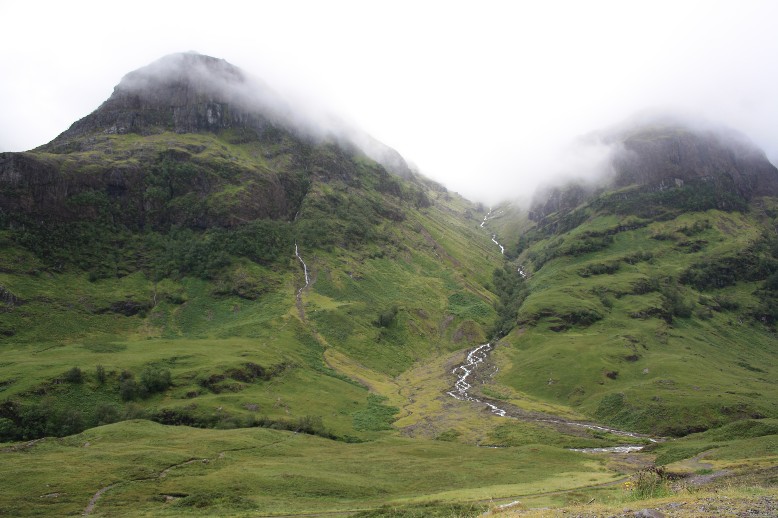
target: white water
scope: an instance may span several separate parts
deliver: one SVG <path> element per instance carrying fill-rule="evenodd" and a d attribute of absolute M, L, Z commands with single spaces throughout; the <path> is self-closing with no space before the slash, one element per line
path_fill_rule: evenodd
<path fill-rule="evenodd" d="M 493 234 L 492 237 L 492 242 L 494 242 L 500 249 L 502 254 L 504 255 L 504 248 L 496 239 L 496 234 Z"/>
<path fill-rule="evenodd" d="M 298 246 L 295 241 L 295 255 L 303 266 L 304 270 L 305 285 L 298 290 L 297 297 L 300 298 L 303 290 L 309 286 L 309 278 L 307 266 L 299 253 Z"/>
<path fill-rule="evenodd" d="M 469 390 L 472 386 L 468 381 L 469 376 L 474 373 L 479 364 L 484 362 L 493 348 L 492 342 L 480 345 L 469 352 L 464 363 L 453 369 L 452 373 L 457 376 L 457 380 L 452 390 L 447 394 L 459 400 L 483 404 L 489 408 L 492 413 L 501 417 L 516 418 L 509 415 L 506 410 L 499 407 L 488 401 L 484 401 L 469 394 Z M 647 439 L 652 442 L 657 442 L 655 439 L 634 433 L 615 429 L 595 424 L 549 418 L 534 418 L 528 417 L 524 419 L 530 421 L 573 426 L 639 439 Z M 645 446 L 637 445 L 624 445 L 605 448 L 594 448 L 572 449 L 570 450 L 588 453 L 615 452 L 622 453 L 641 451 Z"/>
<path fill-rule="evenodd" d="M 586 453 L 629 453 L 639 451 L 643 449 L 643 446 L 615 446 L 617 447 L 595 448 L 570 448 L 569 451 L 574 451 Z"/>
<path fill-rule="evenodd" d="M 505 410 L 487 401 L 483 401 L 470 395 L 469 390 L 472 386 L 467 380 L 480 363 L 484 362 L 493 347 L 492 343 L 487 343 L 479 346 L 469 352 L 464 363 L 456 367 L 452 372 L 458 377 L 453 389 L 447 393 L 458 400 L 469 401 L 486 405 L 495 415 L 511 418 Z M 628 437 L 649 439 L 652 443 L 656 440 L 641 435 L 593 424 L 555 419 L 530 418 L 531 421 L 574 426 L 597 431 L 605 432 Z M 630 445 L 605 448 L 576 449 L 573 451 L 594 452 L 632 452 L 641 450 L 644 446 Z M 493 216 L 491 207 L 479 226 L 484 229 L 487 221 L 496 217 L 499 213 Z M 500 249 L 504 256 L 504 248 L 496 239 L 496 234 L 492 234 L 491 239 Z M 522 278 L 528 277 L 522 266 L 518 266 L 517 271 Z"/>
<path fill-rule="evenodd" d="M 451 372 L 459 377 L 454 387 L 448 394 L 459 400 L 468 401 L 486 404 L 494 414 L 502 417 L 506 417 L 506 411 L 488 402 L 484 402 L 468 394 L 468 392 L 471 387 L 467 380 L 478 364 L 484 361 L 492 347 L 492 343 L 487 343 L 479 346 L 468 353 L 465 363 L 458 366 Z"/>
<path fill-rule="evenodd" d="M 491 207 L 490 210 L 485 216 L 483 220 L 480 225 L 481 228 L 485 228 L 485 224 L 486 224 L 488 220 L 493 219 L 503 212 L 502 210 L 493 216 Z M 504 246 L 496 240 L 496 234 L 492 234 L 491 240 L 500 248 L 502 254 L 504 255 L 505 251 Z M 523 266 L 519 265 L 517 271 L 522 278 L 525 279 L 527 278 L 527 274 L 524 270 Z"/>

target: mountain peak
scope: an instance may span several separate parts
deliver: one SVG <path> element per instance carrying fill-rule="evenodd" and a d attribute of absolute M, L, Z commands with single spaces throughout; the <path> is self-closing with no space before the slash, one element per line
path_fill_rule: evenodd
<path fill-rule="evenodd" d="M 597 171 L 588 177 L 572 176 L 538 190 L 532 203 L 531 218 L 540 219 L 553 212 L 570 210 L 604 191 L 632 187 L 659 191 L 670 188 L 709 185 L 722 193 L 726 192 L 747 201 L 755 197 L 778 195 L 778 170 L 767 158 L 764 152 L 745 135 L 732 128 L 709 122 L 699 117 L 663 112 L 648 111 L 637 114 L 619 125 L 587 135 L 581 139 L 580 146 L 597 148 Z"/>
<path fill-rule="evenodd" d="M 283 101 L 262 82 L 248 76 L 240 69 L 224 60 L 192 52 L 185 52 L 166 56 L 124 76 L 111 95 L 99 108 L 76 123 L 45 147 L 54 150 L 86 134 L 95 133 L 128 133 L 151 134 L 172 131 L 179 133 L 193 133 L 203 131 L 213 131 L 233 127 L 250 128 L 261 131 L 271 125 L 280 123 L 288 109 Z"/>
<path fill-rule="evenodd" d="M 114 89 L 113 93 L 98 109 L 75 123 L 51 142 L 39 149 L 51 152 L 64 152 L 81 147 L 81 142 L 85 136 L 97 134 L 123 134 L 132 133 L 148 135 L 166 132 L 185 133 L 217 132 L 229 128 L 252 131 L 260 139 L 267 131 L 275 135 L 279 129 L 307 141 L 333 141 L 345 148 L 358 149 L 393 173 L 405 177 L 412 175 L 408 165 L 399 153 L 360 130 L 331 117 L 324 117 L 293 108 L 264 82 L 248 74 L 225 60 L 193 52 L 182 52 L 168 55 L 125 75 Z"/>
<path fill-rule="evenodd" d="M 84 135 L 93 133 L 116 134 L 132 133 L 153 134 L 168 131 L 187 133 L 214 131 L 234 127 L 252 129 L 260 133 L 273 125 L 292 126 L 287 115 L 290 111 L 284 101 L 260 80 L 250 77 L 239 68 L 222 59 L 191 52 L 168 55 L 150 64 L 125 75 L 109 97 L 97 110 L 75 123 L 45 147 L 54 150 Z"/>
<path fill-rule="evenodd" d="M 223 59 L 216 58 L 192 51 L 188 52 L 171 54 L 163 57 L 146 66 L 126 74 L 115 88 L 115 92 L 125 92 L 146 95 L 165 87 L 178 85 L 190 87 L 201 93 L 209 92 L 215 96 L 222 92 L 223 86 L 244 84 L 248 81 L 242 70 Z"/>

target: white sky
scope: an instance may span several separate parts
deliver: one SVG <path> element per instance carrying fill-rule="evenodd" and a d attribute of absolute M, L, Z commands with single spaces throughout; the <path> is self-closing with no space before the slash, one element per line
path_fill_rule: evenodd
<path fill-rule="evenodd" d="M 96 109 L 125 74 L 169 53 L 192 50 L 224 59 L 265 80 L 285 98 L 323 105 L 398 150 L 429 176 L 473 199 L 491 202 L 525 193 L 552 170 L 558 148 L 578 135 L 615 123 L 645 108 L 670 108 L 691 112 L 742 130 L 766 151 L 775 164 L 778 158 L 778 1 L 504 1 L 289 1 L 148 1 L 116 2 L 0 0 L 0 151 L 18 151 L 45 144 L 75 121 Z"/>

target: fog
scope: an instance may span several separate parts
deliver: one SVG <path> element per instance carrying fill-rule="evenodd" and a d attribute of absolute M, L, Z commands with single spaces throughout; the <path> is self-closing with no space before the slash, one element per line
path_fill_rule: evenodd
<path fill-rule="evenodd" d="M 425 174 L 471 199 L 490 203 L 526 195 L 553 176 L 607 174 L 609 146 L 591 137 L 593 131 L 613 126 L 646 109 L 693 114 L 693 118 L 733 127 L 749 137 L 778 163 L 778 66 L 778 38 L 774 27 L 778 3 L 765 1 L 609 2 L 359 2 L 355 1 L 305 2 L 157 2 L 139 1 L 124 9 L 102 2 L 39 2 L 6 0 L 0 4 L 0 17 L 6 22 L 0 36 L 0 114 L 0 151 L 26 150 L 47 142 L 106 100 L 124 75 L 171 53 L 193 50 L 229 61 L 280 94 L 291 110 L 325 126 L 333 117 L 349 127 L 359 128 L 397 150 Z"/>

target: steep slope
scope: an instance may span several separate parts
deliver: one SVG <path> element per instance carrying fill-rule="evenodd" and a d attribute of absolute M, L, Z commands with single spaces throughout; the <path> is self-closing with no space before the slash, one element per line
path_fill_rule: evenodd
<path fill-rule="evenodd" d="M 498 351 L 498 359 L 510 367 L 502 369 L 497 380 L 512 388 L 553 402 L 574 405 L 593 417 L 616 426 L 663 435 L 681 435 L 744 418 L 775 417 L 778 413 L 775 328 L 778 305 L 775 288 L 778 271 L 777 170 L 750 143 L 689 127 L 642 127 L 618 135 L 623 147 L 613 155 L 614 171 L 609 183 L 587 190 L 561 187 L 536 200 L 532 216 L 537 224 L 509 242 L 508 252 L 528 273 L 527 294 L 517 314 L 518 331 L 505 338 L 512 346 Z M 519 226 L 519 219 L 506 213 L 503 229 Z"/>
<path fill-rule="evenodd" d="M 595 144 L 607 149 L 606 166 L 599 178 L 571 180 L 567 185 L 552 185 L 543 190 L 534 199 L 529 216 L 537 222 L 549 214 L 560 211 L 569 211 L 605 191 L 637 186 L 645 190 L 661 191 L 673 187 L 690 187 L 682 192 L 700 191 L 695 197 L 707 206 L 689 205 L 677 208 L 696 210 L 705 208 L 738 209 L 753 198 L 778 195 L 778 169 L 768 161 L 764 153 L 744 135 L 734 130 L 695 119 L 690 120 L 673 115 L 649 112 L 609 129 L 593 133 L 582 139 L 579 145 L 586 146 Z M 712 199 L 701 200 L 702 195 Z"/>
<path fill-rule="evenodd" d="M 194 54 L 173 55 L 124 77 L 109 100 L 46 146 L 24 153 L 5 153 L 0 157 L 1 283 L 4 305 L 0 323 L 5 361 L 2 368 L 2 437 L 20 439 L 66 434 L 127 417 L 145 416 L 163 423 L 205 426 L 275 426 L 340 437 L 368 436 L 388 427 L 395 412 L 360 384 L 327 366 L 331 357 L 362 369 L 362 377 L 391 377 L 435 353 L 460 349 L 485 339 L 493 320 L 492 295 L 484 286 L 499 258 L 475 219 L 467 220 L 471 204 L 409 170 L 397 153 L 367 138 L 371 150 L 381 149 L 403 176 L 389 172 L 332 128 L 315 128 L 266 88 L 222 60 Z"/>

